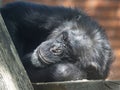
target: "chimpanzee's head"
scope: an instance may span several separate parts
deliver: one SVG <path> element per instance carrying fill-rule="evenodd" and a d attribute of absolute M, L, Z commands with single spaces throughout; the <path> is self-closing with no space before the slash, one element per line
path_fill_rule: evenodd
<path fill-rule="evenodd" d="M 73 21 L 69 21 L 64 23 L 53 31 L 46 41 L 42 42 L 35 50 L 31 58 L 32 64 L 37 67 L 45 67 L 52 64 L 62 62 L 68 62 L 72 63 L 81 62 L 82 65 L 82 62 L 84 66 L 92 65 L 92 66 L 96 68 L 99 67 L 99 63 L 95 63 L 100 61 L 95 61 L 98 59 L 106 58 L 103 56 L 106 51 L 106 50 L 110 48 L 106 43 L 109 43 L 104 40 L 104 38 L 106 38 L 103 33 L 102 35 L 101 32 L 99 29 L 102 29 L 98 27 L 96 28 L 97 29 L 93 28 L 95 30 L 91 30 L 92 28 L 90 28 L 82 26 L 82 28 L 78 23 L 80 22 L 76 21 L 78 22 Z"/>

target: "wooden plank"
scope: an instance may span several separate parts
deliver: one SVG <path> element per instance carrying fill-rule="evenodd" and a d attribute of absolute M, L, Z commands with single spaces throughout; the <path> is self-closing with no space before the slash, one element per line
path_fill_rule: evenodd
<path fill-rule="evenodd" d="M 33 90 L 33 88 L 31 84 L 29 79 L 28 79 L 27 75 L 19 58 L 16 51 L 14 46 L 12 42 L 6 27 L 0 14 L 0 90 Z"/>
<path fill-rule="evenodd" d="M 100 80 L 88 81 L 84 81 L 80 80 L 82 81 L 78 80 L 80 81 L 71 81 L 61 82 L 57 82 L 43 83 L 34 83 L 33 85 L 35 90 L 120 90 L 120 81 L 108 81 Z"/>

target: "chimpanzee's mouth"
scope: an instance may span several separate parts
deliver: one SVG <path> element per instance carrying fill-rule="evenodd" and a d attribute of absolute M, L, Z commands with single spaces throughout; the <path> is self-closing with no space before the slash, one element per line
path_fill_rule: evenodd
<path fill-rule="evenodd" d="M 39 50 L 37 50 L 38 59 L 44 63 L 46 64 L 50 64 L 54 62 L 53 61 L 48 59 L 48 57 L 47 59 L 43 53 L 42 52 L 40 48 Z"/>

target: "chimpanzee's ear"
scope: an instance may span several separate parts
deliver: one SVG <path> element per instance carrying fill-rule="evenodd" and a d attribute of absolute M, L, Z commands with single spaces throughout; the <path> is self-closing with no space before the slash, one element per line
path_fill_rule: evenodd
<path fill-rule="evenodd" d="M 80 15 L 76 15 L 74 19 L 74 20 L 79 21 L 80 20 L 82 16 Z"/>

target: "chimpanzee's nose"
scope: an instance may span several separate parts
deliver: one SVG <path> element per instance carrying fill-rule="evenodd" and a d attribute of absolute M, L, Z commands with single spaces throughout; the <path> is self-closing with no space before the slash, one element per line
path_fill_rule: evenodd
<path fill-rule="evenodd" d="M 62 47 L 60 44 L 55 44 L 57 45 L 53 45 L 50 49 L 51 52 L 55 55 L 59 55 L 63 52 Z"/>

